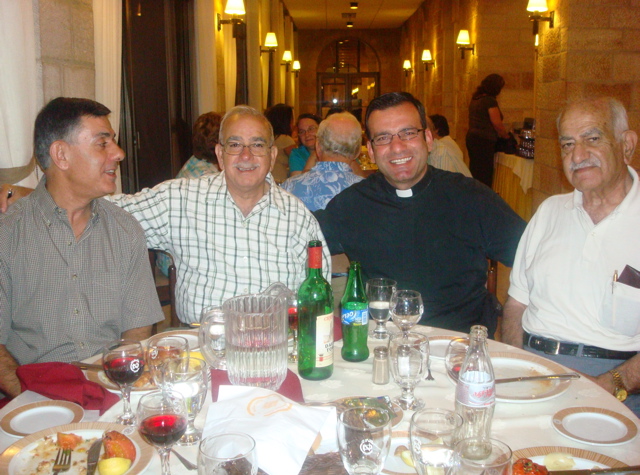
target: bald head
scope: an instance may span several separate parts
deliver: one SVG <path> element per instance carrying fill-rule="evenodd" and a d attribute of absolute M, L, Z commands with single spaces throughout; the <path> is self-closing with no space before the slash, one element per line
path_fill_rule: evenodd
<path fill-rule="evenodd" d="M 318 156 L 321 161 L 344 161 L 348 162 L 357 158 L 360 154 L 362 139 L 362 131 L 361 126 L 357 119 L 350 113 L 345 112 L 330 115 L 329 117 L 320 123 L 317 134 L 316 148 Z"/>

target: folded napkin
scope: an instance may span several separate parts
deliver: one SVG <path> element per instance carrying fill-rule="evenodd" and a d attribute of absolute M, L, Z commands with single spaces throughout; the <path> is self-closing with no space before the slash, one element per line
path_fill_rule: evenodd
<path fill-rule="evenodd" d="M 110 392 L 98 384 L 87 380 L 82 371 L 78 368 L 70 364 L 58 362 L 48 362 L 23 365 L 17 368 L 16 373 L 21 383 L 22 391 L 30 390 L 52 399 L 64 400 L 76 403 L 89 410 L 99 410 L 101 415 L 119 400 L 118 396 Z"/>
<path fill-rule="evenodd" d="M 304 402 L 300 381 L 297 375 L 290 370 L 287 370 L 287 375 L 282 385 L 277 392 L 296 402 Z M 220 386 L 231 385 L 230 380 L 229 382 L 227 371 L 211 369 L 211 391 L 212 401 L 215 402 L 218 400 L 219 388 Z"/>
<path fill-rule="evenodd" d="M 256 450 L 259 467 L 269 475 L 298 475 L 310 449 L 320 434 L 324 437 L 335 437 L 335 425 L 336 415 L 334 407 L 308 407 L 302 406 L 274 392 L 261 388 L 238 386 L 222 386 L 220 390 L 218 402 L 212 404 L 208 410 L 203 430 L 203 437 L 231 432 L 241 432 L 249 435 L 256 441 Z"/>

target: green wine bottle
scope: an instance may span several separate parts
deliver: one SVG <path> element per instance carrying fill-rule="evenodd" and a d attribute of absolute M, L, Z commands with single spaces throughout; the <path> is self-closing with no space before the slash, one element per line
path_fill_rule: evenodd
<path fill-rule="evenodd" d="M 357 362 L 366 360 L 369 355 L 369 350 L 367 345 L 368 333 L 368 303 L 365 288 L 362 282 L 361 271 L 359 262 L 354 261 L 350 264 L 348 279 L 343 297 L 341 301 L 342 311 L 341 309 L 343 337 L 343 345 L 341 353 L 343 359 L 347 361 Z"/>
<path fill-rule="evenodd" d="M 308 275 L 298 291 L 298 372 L 301 377 L 311 380 L 320 380 L 329 378 L 333 372 L 333 346 L 334 342 L 333 325 L 333 293 L 330 285 L 324 278 L 322 274 L 322 243 L 318 241 L 310 241 L 308 245 Z"/>

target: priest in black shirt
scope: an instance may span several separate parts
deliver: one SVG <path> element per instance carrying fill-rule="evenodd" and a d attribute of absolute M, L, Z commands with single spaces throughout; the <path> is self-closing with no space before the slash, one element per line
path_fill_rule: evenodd
<path fill-rule="evenodd" d="M 495 332 L 499 310 L 496 298 L 486 290 L 488 259 L 493 259 L 511 267 L 525 223 L 495 192 L 472 178 L 428 166 L 427 158 L 433 142 L 432 132 L 427 127 L 426 113 L 422 104 L 409 93 L 397 92 L 383 95 L 370 102 L 365 118 L 369 155 L 380 171 L 343 191 L 331 200 L 325 209 L 315 213 L 333 255 L 345 252 L 350 259 L 361 262 L 365 279 L 376 277 L 387 277 L 398 281 L 398 289 L 411 289 L 421 292 L 424 303 L 424 313 L 419 323 L 467 333 L 473 324 L 487 325 L 491 336 Z"/>

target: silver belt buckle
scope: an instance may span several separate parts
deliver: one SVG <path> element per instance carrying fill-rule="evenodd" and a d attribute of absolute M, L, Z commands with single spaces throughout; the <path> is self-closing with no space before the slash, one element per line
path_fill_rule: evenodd
<path fill-rule="evenodd" d="M 547 340 L 547 344 L 552 342 L 555 346 L 555 348 L 551 349 L 550 350 L 548 346 L 546 351 L 545 352 L 546 354 L 557 355 L 559 355 L 560 345 L 561 347 L 561 342 L 556 340 Z"/>

